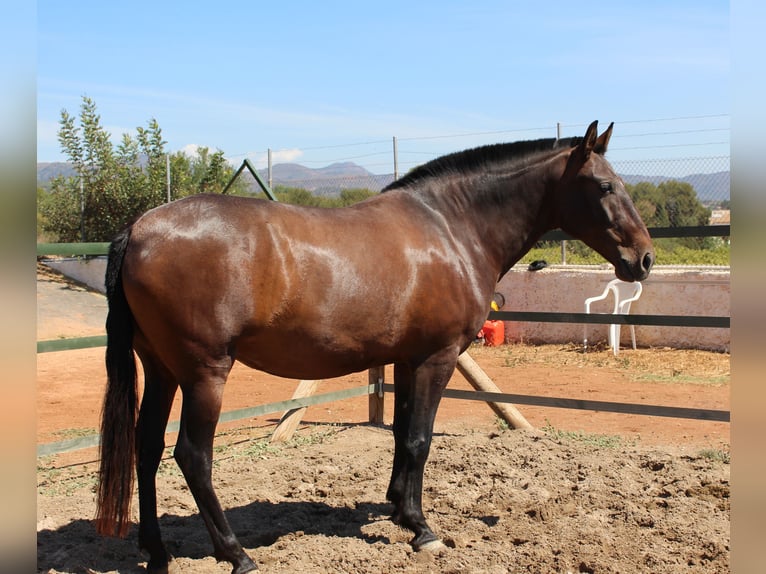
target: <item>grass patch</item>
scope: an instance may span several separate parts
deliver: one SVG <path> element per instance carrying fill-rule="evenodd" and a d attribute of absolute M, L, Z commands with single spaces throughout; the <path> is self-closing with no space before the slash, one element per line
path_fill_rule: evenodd
<path fill-rule="evenodd" d="M 601 434 L 587 433 L 580 431 L 566 431 L 555 428 L 546 418 L 546 424 L 541 430 L 547 435 L 559 441 L 564 441 L 577 442 L 599 448 L 607 448 L 614 449 L 620 447 L 625 446 L 625 441 L 622 436 L 614 435 L 605 435 Z"/>
<path fill-rule="evenodd" d="M 722 242 L 708 248 L 692 248 L 678 244 L 677 242 L 659 239 L 653 242 L 655 247 L 657 264 L 662 265 L 699 265 L 730 266 L 730 245 Z M 607 263 L 603 257 L 580 242 L 574 241 L 567 241 L 566 263 L 570 265 L 603 265 Z M 536 260 L 544 260 L 551 264 L 561 264 L 561 248 L 560 243 L 553 245 L 535 246 L 520 261 L 517 265 L 526 265 Z"/>
<path fill-rule="evenodd" d="M 308 434 L 301 434 L 297 433 L 288 441 L 284 443 L 284 447 L 289 448 L 296 448 L 321 444 L 338 434 L 343 427 L 337 423 L 320 427 Z"/>
<path fill-rule="evenodd" d="M 70 429 L 66 429 L 55 431 L 53 434 L 61 440 L 67 440 L 89 436 L 95 435 L 99 434 L 97 430 L 92 428 L 72 428 Z"/>
<path fill-rule="evenodd" d="M 730 452 L 716 449 L 705 449 L 698 453 L 699 457 L 710 460 L 715 462 L 719 462 L 725 464 L 730 464 L 731 461 Z"/>
<path fill-rule="evenodd" d="M 85 489 L 95 490 L 97 479 L 96 471 L 85 471 L 81 468 L 74 467 L 68 468 L 57 468 L 53 466 L 55 458 L 51 456 L 39 459 L 37 465 L 37 495 L 54 497 L 69 496 L 80 490 Z"/>
<path fill-rule="evenodd" d="M 343 425 L 323 425 L 307 433 L 296 432 L 290 440 L 280 444 L 270 444 L 270 436 L 254 440 L 248 439 L 234 443 L 220 445 L 215 448 L 215 452 L 228 458 L 264 458 L 271 455 L 282 455 L 285 450 L 321 444 L 328 440 L 342 430 Z"/>
<path fill-rule="evenodd" d="M 705 377 L 694 375 L 687 375 L 674 373 L 662 374 L 651 373 L 632 377 L 637 381 L 648 382 L 671 383 L 677 383 L 692 384 L 704 386 L 719 386 L 728 384 L 730 379 L 729 375 L 724 375 Z"/>

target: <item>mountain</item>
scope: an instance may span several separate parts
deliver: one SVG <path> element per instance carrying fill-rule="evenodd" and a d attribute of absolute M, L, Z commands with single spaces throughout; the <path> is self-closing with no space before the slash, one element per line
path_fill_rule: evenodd
<path fill-rule="evenodd" d="M 282 181 L 289 181 L 315 179 L 331 179 L 355 177 L 369 177 L 373 175 L 365 169 L 358 165 L 352 162 L 338 162 L 322 168 L 313 169 L 294 163 L 285 163 L 273 165 L 272 170 L 273 177 Z"/>
<path fill-rule="evenodd" d="M 70 177 L 74 177 L 77 175 L 75 169 L 71 164 L 64 162 L 39 162 L 37 165 L 37 179 L 38 185 L 45 185 L 52 179 L 59 176 Z"/>
<path fill-rule="evenodd" d="M 377 175 L 352 162 L 338 162 L 319 169 L 309 168 L 299 164 L 291 163 L 276 164 L 272 166 L 272 184 L 290 187 L 298 187 L 306 189 L 317 195 L 337 195 L 342 189 L 359 188 L 365 188 L 374 191 L 379 191 L 393 180 L 393 175 L 389 174 Z M 259 170 L 259 174 L 265 179 L 268 175 L 265 170 Z M 248 173 L 246 177 L 250 178 Z"/>

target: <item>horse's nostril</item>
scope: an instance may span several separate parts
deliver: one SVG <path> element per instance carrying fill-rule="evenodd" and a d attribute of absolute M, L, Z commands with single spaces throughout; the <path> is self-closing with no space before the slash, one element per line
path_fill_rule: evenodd
<path fill-rule="evenodd" d="M 652 267 L 654 262 L 654 257 L 652 253 L 651 252 L 647 252 L 644 256 L 642 262 L 643 269 L 648 272 Z"/>

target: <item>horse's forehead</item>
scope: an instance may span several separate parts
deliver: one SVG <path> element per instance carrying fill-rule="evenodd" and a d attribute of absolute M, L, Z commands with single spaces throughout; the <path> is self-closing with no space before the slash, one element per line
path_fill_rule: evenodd
<path fill-rule="evenodd" d="M 603 180 L 604 179 L 615 179 L 617 176 L 609 162 L 601 155 L 593 153 L 585 163 L 580 172 L 581 175 L 595 179 Z"/>

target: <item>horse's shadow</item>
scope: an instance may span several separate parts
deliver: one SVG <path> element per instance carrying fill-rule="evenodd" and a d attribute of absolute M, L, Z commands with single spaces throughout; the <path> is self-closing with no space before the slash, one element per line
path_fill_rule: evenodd
<path fill-rule="evenodd" d="M 276 503 L 257 501 L 244 506 L 231 509 L 225 512 L 232 528 L 245 548 L 254 548 L 272 545 L 285 535 L 300 533 L 314 535 L 337 536 L 361 539 L 371 544 L 377 542 L 390 542 L 388 537 L 366 534 L 361 527 L 387 518 L 393 508 L 390 504 L 370 503 L 358 503 L 355 507 L 333 506 L 320 502 L 289 501 Z M 64 572 L 117 571 L 124 573 L 145 572 L 139 564 L 147 558 L 137 548 L 137 527 L 133 526 L 125 539 L 98 536 L 92 520 L 78 519 L 54 530 L 42 530 L 37 533 L 37 572 L 46 572 L 52 570 Z M 159 520 L 165 542 L 171 554 L 178 558 L 202 559 L 212 554 L 212 545 L 200 515 L 182 516 L 165 514 Z"/>

